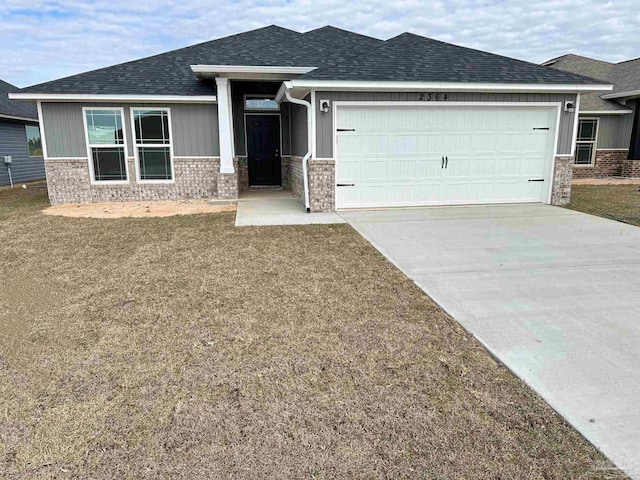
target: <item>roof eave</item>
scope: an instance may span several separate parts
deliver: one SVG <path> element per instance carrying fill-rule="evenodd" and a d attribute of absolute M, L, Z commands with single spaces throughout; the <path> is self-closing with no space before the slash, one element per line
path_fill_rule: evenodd
<path fill-rule="evenodd" d="M 313 71 L 317 67 L 274 66 L 252 66 L 230 65 L 190 65 L 191 69 L 199 79 L 204 79 L 222 77 L 239 80 L 287 80 Z"/>
<path fill-rule="evenodd" d="M 38 118 L 34 118 L 8 114 L 0 113 L 0 119 L 4 119 L 22 121 L 27 122 L 38 123 Z"/>
<path fill-rule="evenodd" d="M 60 102 L 113 102 L 117 101 L 128 102 L 152 102 L 175 103 L 215 103 L 218 98 L 214 95 L 200 96 L 195 95 L 191 96 L 187 95 L 147 95 L 125 94 L 87 94 L 65 93 L 24 93 L 10 93 L 9 98 L 18 100 L 35 101 Z"/>
<path fill-rule="evenodd" d="M 601 96 L 602 99 L 617 99 L 627 97 L 635 97 L 640 96 L 640 90 L 634 90 L 632 91 L 620 92 L 602 95 Z"/>
<path fill-rule="evenodd" d="M 291 79 L 292 88 L 309 88 L 329 90 L 391 91 L 418 91 L 422 90 L 451 92 L 455 91 L 476 92 L 532 93 L 536 92 L 549 93 L 586 93 L 608 91 L 613 90 L 613 85 L 607 84 L 560 84 L 500 83 L 452 82 L 374 81 L 330 80 L 298 79 Z"/>

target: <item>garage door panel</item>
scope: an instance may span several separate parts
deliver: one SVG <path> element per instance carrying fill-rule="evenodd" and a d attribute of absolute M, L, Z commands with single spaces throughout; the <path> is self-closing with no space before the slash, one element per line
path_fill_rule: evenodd
<path fill-rule="evenodd" d="M 417 140 L 417 154 L 436 154 L 440 157 L 443 151 L 443 137 L 441 133 L 419 133 Z"/>
<path fill-rule="evenodd" d="M 340 106 L 337 110 L 337 124 L 339 128 L 355 129 L 355 132 L 339 132 L 337 143 L 337 182 L 354 185 L 337 189 L 337 208 L 482 203 L 541 202 L 545 193 L 552 160 L 555 123 L 555 111 L 550 108 L 530 107 L 488 107 L 448 106 L 444 107 L 398 106 L 352 107 Z M 448 164 L 444 167 L 442 159 L 448 156 Z M 547 182 L 528 182 L 542 179 Z"/>
<path fill-rule="evenodd" d="M 441 157 L 426 156 L 419 158 L 416 162 L 416 180 L 440 179 L 442 175 L 442 162 Z"/>
<path fill-rule="evenodd" d="M 363 148 L 362 135 L 341 135 L 339 143 L 339 153 L 343 156 L 358 156 L 363 154 Z"/>
<path fill-rule="evenodd" d="M 472 152 L 472 139 L 468 132 L 459 132 L 455 131 L 444 136 L 443 141 L 444 148 L 443 152 L 450 156 L 462 154 L 468 154 Z"/>
<path fill-rule="evenodd" d="M 390 134 L 389 137 L 389 147 L 393 153 L 397 155 L 408 154 L 415 154 L 417 150 L 417 134 Z"/>
<path fill-rule="evenodd" d="M 469 177 L 471 178 L 494 177 L 496 173 L 496 159 L 492 156 L 486 154 L 484 155 L 475 155 L 469 162 Z M 451 160 L 449 165 L 453 165 L 453 160 Z"/>
<path fill-rule="evenodd" d="M 385 157 L 394 151 L 389 149 L 389 136 L 385 134 L 373 133 L 364 133 L 360 135 L 360 151 L 345 152 L 348 154 L 371 158 L 374 157 Z"/>
<path fill-rule="evenodd" d="M 523 155 L 519 157 L 520 173 L 521 177 L 539 178 L 543 178 L 546 176 L 545 173 L 544 164 L 540 160 L 540 156 L 531 155 Z"/>
<path fill-rule="evenodd" d="M 398 183 L 395 181 L 411 180 L 416 178 L 416 167 L 417 159 L 413 157 L 401 157 L 388 161 L 388 177 L 391 183 Z"/>

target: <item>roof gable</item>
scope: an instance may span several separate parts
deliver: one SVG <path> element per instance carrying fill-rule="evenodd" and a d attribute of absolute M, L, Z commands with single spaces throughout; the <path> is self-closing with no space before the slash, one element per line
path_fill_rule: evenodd
<path fill-rule="evenodd" d="M 12 116 L 32 119 L 36 119 L 38 118 L 36 105 L 17 100 L 8 99 L 8 93 L 20 92 L 21 89 L 7 82 L 0 80 L 0 116 L 6 115 L 7 116 Z"/>

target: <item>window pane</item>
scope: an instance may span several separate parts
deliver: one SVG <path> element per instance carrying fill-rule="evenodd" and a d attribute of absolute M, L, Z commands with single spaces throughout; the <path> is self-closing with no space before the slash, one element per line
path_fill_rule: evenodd
<path fill-rule="evenodd" d="M 99 145 L 104 144 L 111 145 L 115 144 L 117 145 L 124 144 L 123 128 L 121 112 L 118 110 L 87 110 L 85 113 L 86 117 L 88 138 L 90 145 Z"/>
<path fill-rule="evenodd" d="M 245 102 L 245 108 L 249 110 L 279 110 L 279 105 L 274 99 L 270 98 L 250 97 L 246 97 Z"/>
<path fill-rule="evenodd" d="M 169 144 L 170 140 L 168 114 L 167 110 L 134 110 L 134 119 L 136 138 L 136 143 L 141 144 Z"/>
<path fill-rule="evenodd" d="M 30 157 L 39 157 L 43 156 L 41 141 L 40 133 L 40 129 L 36 126 L 27 125 L 25 126 L 27 141 L 28 149 L 28 153 Z"/>
<path fill-rule="evenodd" d="M 117 147 L 113 148 L 91 148 L 95 181 L 120 181 L 127 180 L 126 169 L 126 161 L 123 147 Z"/>
<path fill-rule="evenodd" d="M 169 147 L 140 147 L 138 150 L 140 176 L 141 180 L 171 180 L 171 164 Z"/>
<path fill-rule="evenodd" d="M 591 141 L 595 140 L 596 132 L 597 120 L 590 119 L 588 120 L 579 120 L 578 133 L 577 141 Z"/>
<path fill-rule="evenodd" d="M 594 146 L 593 143 L 578 143 L 576 146 L 576 151 L 575 164 L 580 165 L 590 165 L 592 162 L 592 155 Z"/>

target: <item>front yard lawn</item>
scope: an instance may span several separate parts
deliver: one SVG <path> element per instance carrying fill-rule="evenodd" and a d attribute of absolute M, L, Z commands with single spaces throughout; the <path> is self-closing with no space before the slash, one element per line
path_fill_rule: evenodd
<path fill-rule="evenodd" d="M 0 478 L 400 478 L 449 479 L 566 479 L 619 478 L 606 459 L 526 386 L 492 358 L 482 347 L 349 226 L 234 228 L 234 213 L 162 218 L 105 220 L 52 217 L 39 213 L 48 204 L 44 190 L 0 190 Z"/>
<path fill-rule="evenodd" d="M 571 192 L 571 202 L 568 208 L 587 213 L 597 215 L 635 225 L 640 227 L 640 185 L 573 185 Z"/>

